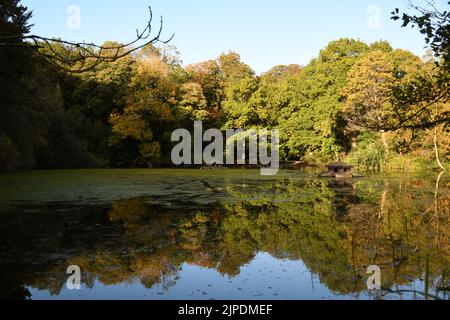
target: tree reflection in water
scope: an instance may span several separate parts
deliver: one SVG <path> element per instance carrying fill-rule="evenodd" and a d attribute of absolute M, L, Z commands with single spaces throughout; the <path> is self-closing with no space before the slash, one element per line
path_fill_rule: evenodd
<path fill-rule="evenodd" d="M 168 290 L 177 283 L 182 265 L 187 264 L 216 270 L 224 276 L 237 277 L 243 265 L 250 263 L 258 252 L 265 252 L 279 259 L 301 260 L 334 294 L 351 295 L 366 292 L 366 270 L 369 265 L 379 265 L 382 270 L 383 289 L 370 295 L 375 298 L 399 298 L 408 293 L 419 299 L 448 298 L 448 290 L 450 193 L 447 187 L 435 192 L 433 183 L 414 179 L 335 181 L 312 179 L 296 180 L 283 179 L 262 181 L 248 189 L 239 184 L 223 182 L 232 200 L 205 206 L 181 201 L 175 205 L 168 206 L 156 205 L 151 197 L 126 199 L 115 202 L 112 206 L 84 206 L 76 207 L 72 204 L 49 204 L 29 207 L 22 205 L 0 215 L 0 298 L 23 299 L 30 297 L 29 288 L 47 290 L 54 295 L 60 294 L 67 278 L 65 271 L 68 265 L 79 265 L 83 271 L 83 284 L 91 289 L 97 280 L 106 285 L 139 282 L 148 289 L 157 284 Z M 424 290 L 416 291 L 401 287 L 422 280 Z"/>

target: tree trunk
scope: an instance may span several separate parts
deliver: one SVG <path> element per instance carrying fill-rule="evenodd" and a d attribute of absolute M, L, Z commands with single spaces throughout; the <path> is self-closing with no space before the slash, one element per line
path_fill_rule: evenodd
<path fill-rule="evenodd" d="M 387 133 L 383 130 L 381 130 L 381 136 L 382 142 L 384 146 L 386 154 L 387 152 L 388 154 L 389 148 L 389 147 L 387 139 Z"/>
<path fill-rule="evenodd" d="M 382 192 L 380 203 L 380 209 L 378 217 L 379 221 L 380 220 L 384 217 L 386 209 L 386 203 L 388 194 L 388 190 L 389 184 L 386 182 L 385 181 L 384 187 L 383 194 Z"/>
<path fill-rule="evenodd" d="M 438 137 L 437 128 L 435 128 L 434 131 L 434 145 L 436 157 L 436 159 L 438 166 L 443 170 L 441 171 L 445 171 L 445 168 L 440 160 L 438 144 Z"/>
<path fill-rule="evenodd" d="M 434 202 L 434 206 L 436 222 L 436 248 L 440 248 L 440 225 L 439 206 L 439 191 L 440 181 L 444 173 L 444 171 L 442 171 L 438 176 L 436 182 L 435 193 Z"/>

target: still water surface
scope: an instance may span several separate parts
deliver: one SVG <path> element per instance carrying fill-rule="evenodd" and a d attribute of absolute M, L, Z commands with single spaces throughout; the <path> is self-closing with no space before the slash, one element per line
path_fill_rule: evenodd
<path fill-rule="evenodd" d="M 276 177 L 260 177 L 259 171 L 221 170 L 216 171 L 182 170 L 69 170 L 65 171 L 39 171 L 0 175 L 0 299 L 449 299 L 450 177 L 443 175 L 438 182 L 437 175 L 432 172 L 415 175 L 399 174 L 342 181 L 319 179 L 316 174 L 298 171 L 283 171 Z M 382 290 L 367 291 L 367 268 L 370 264 L 380 266 L 382 274 Z M 82 271 L 82 290 L 68 290 L 66 268 L 71 265 L 79 265 Z"/>

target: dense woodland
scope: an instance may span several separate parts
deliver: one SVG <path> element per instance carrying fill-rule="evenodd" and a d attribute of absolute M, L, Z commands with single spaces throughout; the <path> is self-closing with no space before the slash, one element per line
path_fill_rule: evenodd
<path fill-rule="evenodd" d="M 41 168 L 120 167 L 170 166 L 171 134 L 177 128 L 191 129 L 195 120 L 202 120 L 205 128 L 279 129 L 281 137 L 281 159 L 315 164 L 344 159 L 366 169 L 410 169 L 419 166 L 445 167 L 450 159 L 450 126 L 448 37 L 450 33 L 448 13 L 417 17 L 403 16 L 404 26 L 416 23 L 431 46 L 429 56 L 419 57 L 406 50 L 395 49 L 386 41 L 370 43 L 344 38 L 331 42 L 307 65 L 278 65 L 259 76 L 234 51 L 227 52 L 213 59 L 184 67 L 176 48 L 169 45 L 149 45 L 120 59 L 102 62 L 86 72 L 75 73 L 56 66 L 25 42 L 8 44 L 8 37 L 29 34 L 31 13 L 16 0 L 5 0 L 0 7 L 0 171 Z M 77 55 L 77 48 L 61 44 L 51 49 L 68 55 Z M 118 47 L 116 42 L 106 42 L 102 48 Z"/>

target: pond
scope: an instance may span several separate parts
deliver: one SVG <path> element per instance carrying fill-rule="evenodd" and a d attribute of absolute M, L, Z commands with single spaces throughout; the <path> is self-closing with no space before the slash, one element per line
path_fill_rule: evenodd
<path fill-rule="evenodd" d="M 359 179 L 337 180 L 318 178 L 316 173 L 301 171 L 282 171 L 275 177 L 261 177 L 258 170 L 113 170 L 105 169 L 20 172 L 0 175 L 0 299 L 324 299 L 449 299 L 450 178 L 447 174 L 439 178 L 437 173 L 376 175 Z M 67 268 L 74 265 L 81 268 L 81 290 L 69 290 Z M 381 273 L 381 289 L 369 290 L 367 284 L 369 266 L 379 266 Z"/>

